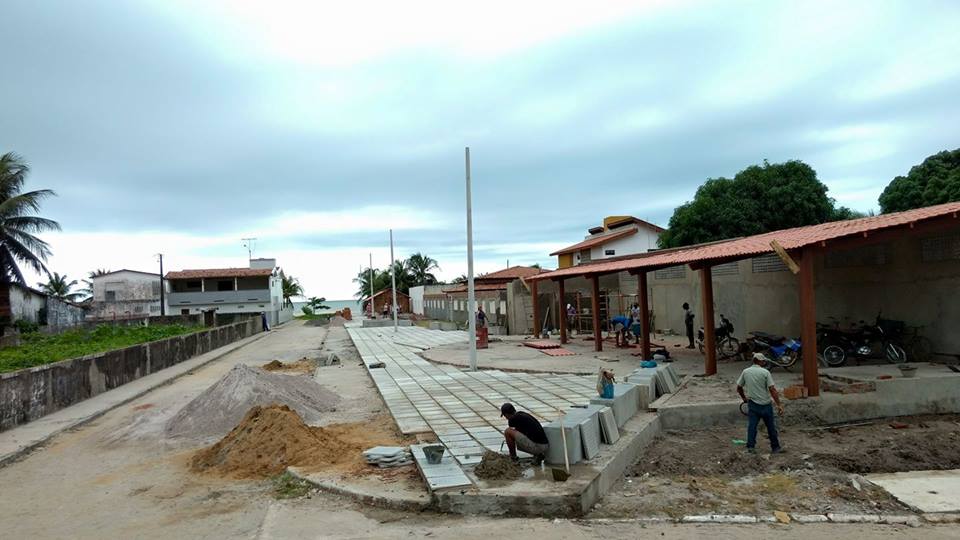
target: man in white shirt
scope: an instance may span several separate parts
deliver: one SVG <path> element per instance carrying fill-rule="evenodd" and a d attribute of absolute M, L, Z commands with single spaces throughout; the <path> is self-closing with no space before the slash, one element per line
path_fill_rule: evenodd
<path fill-rule="evenodd" d="M 775 423 L 773 405 L 775 403 L 778 416 L 783 416 L 783 408 L 771 374 L 763 365 L 768 361 L 762 353 L 754 353 L 753 358 L 753 365 L 743 370 L 737 381 L 737 391 L 744 403 L 748 403 L 748 418 L 747 451 L 755 454 L 756 438 L 759 421 L 764 420 L 773 453 L 783 453 L 780 443 Z"/>

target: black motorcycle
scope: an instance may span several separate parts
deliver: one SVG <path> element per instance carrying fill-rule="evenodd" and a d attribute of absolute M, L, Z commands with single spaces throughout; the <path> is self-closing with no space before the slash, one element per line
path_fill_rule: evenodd
<path fill-rule="evenodd" d="M 720 327 L 716 328 L 715 332 L 716 348 L 718 355 L 722 358 L 727 358 L 735 356 L 740 353 L 740 343 L 738 339 L 733 337 L 734 327 L 732 323 L 722 314 L 720 314 Z M 704 327 L 699 328 L 697 338 L 697 342 L 700 352 L 703 353 L 705 348 L 705 338 Z"/>
<path fill-rule="evenodd" d="M 873 358 L 882 357 L 891 363 L 898 364 L 907 362 L 907 353 L 896 341 L 903 330 L 903 322 L 884 319 L 878 314 L 874 324 L 868 324 L 861 320 L 858 325 L 850 329 L 841 329 L 835 319 L 833 325 L 818 324 L 818 348 L 825 362 L 832 367 L 841 366 L 850 358 Z"/>

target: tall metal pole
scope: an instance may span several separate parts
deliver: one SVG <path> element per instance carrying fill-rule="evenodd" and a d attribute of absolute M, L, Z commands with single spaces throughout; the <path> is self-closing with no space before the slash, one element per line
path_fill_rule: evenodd
<path fill-rule="evenodd" d="M 158 254 L 159 259 L 160 273 L 160 312 L 161 316 L 165 316 L 165 303 L 164 286 L 163 263 L 163 253 Z"/>
<path fill-rule="evenodd" d="M 470 159 L 470 149 L 466 146 L 465 152 L 466 198 L 467 253 L 468 273 L 468 313 L 469 365 L 471 371 L 477 371 L 476 328 L 476 305 L 473 260 L 472 217 L 472 207 Z"/>
<path fill-rule="evenodd" d="M 398 332 L 398 316 L 397 303 L 396 288 L 395 271 L 396 267 L 394 259 L 393 238 L 392 229 L 390 229 L 390 248 L 391 270 L 392 303 L 394 327 L 394 332 Z"/>
<path fill-rule="evenodd" d="M 375 319 L 374 312 L 373 298 L 374 294 L 374 277 L 372 265 L 372 252 L 369 255 L 369 281 L 370 295 L 368 303 L 370 310 L 370 315 L 371 319 Z"/>

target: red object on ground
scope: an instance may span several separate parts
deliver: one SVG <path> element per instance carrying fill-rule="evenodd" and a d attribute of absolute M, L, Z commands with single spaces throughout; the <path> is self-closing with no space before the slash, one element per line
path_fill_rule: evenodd
<path fill-rule="evenodd" d="M 541 352 L 547 355 L 552 356 L 573 356 L 577 353 L 558 347 L 557 348 L 545 349 L 541 349 Z"/>
<path fill-rule="evenodd" d="M 883 380 L 891 379 L 894 378 L 890 375 L 879 375 L 876 379 Z"/>
<path fill-rule="evenodd" d="M 560 344 L 549 341 L 539 341 L 536 340 L 532 341 L 527 341 L 523 342 L 523 345 L 529 347 L 540 350 L 547 349 L 553 349 L 560 348 Z"/>
<path fill-rule="evenodd" d="M 909 427 L 909 425 L 901 422 L 893 422 L 889 424 L 891 428 L 896 429 L 904 429 Z"/>
<path fill-rule="evenodd" d="M 476 338 L 477 342 L 476 345 L 477 349 L 488 349 L 488 327 L 480 327 L 476 329 Z"/>

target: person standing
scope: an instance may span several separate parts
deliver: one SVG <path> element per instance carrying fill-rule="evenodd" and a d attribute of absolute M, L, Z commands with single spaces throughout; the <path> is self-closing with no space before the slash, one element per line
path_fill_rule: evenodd
<path fill-rule="evenodd" d="M 571 304 L 567 304 L 566 309 L 567 323 L 568 331 L 575 329 L 576 315 L 577 314 L 576 309 Z"/>
<path fill-rule="evenodd" d="M 477 328 L 483 328 L 487 326 L 487 317 L 483 309 L 482 305 L 478 305 L 478 310 L 476 316 L 476 322 Z"/>
<path fill-rule="evenodd" d="M 687 347 L 689 349 L 695 348 L 694 341 L 694 321 L 695 317 L 688 303 L 684 302 L 682 306 L 684 313 L 684 323 L 689 343 Z"/>
<path fill-rule="evenodd" d="M 775 423 L 773 403 L 776 407 L 776 411 L 779 416 L 783 416 L 783 408 L 771 374 L 764 366 L 768 360 L 762 353 L 753 353 L 753 365 L 743 370 L 737 381 L 737 391 L 743 402 L 748 404 L 747 452 L 755 453 L 757 429 L 761 419 L 766 427 L 772 450 L 774 454 L 783 452 Z"/>

